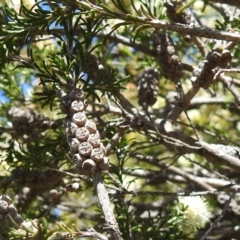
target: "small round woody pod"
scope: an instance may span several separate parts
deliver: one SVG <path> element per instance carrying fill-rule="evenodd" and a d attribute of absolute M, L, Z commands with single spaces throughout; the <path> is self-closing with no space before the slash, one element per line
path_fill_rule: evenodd
<path fill-rule="evenodd" d="M 4 200 L 5 201 L 9 204 L 13 203 L 12 202 L 12 199 L 7 195 L 5 194 L 0 196 L 0 200 Z"/>
<path fill-rule="evenodd" d="M 229 50 L 228 49 L 224 49 L 221 55 L 222 59 L 226 59 L 230 61 L 232 58 L 232 56 Z"/>
<path fill-rule="evenodd" d="M 85 107 L 84 103 L 80 100 L 81 101 L 75 100 L 71 103 L 70 110 L 72 113 L 81 112 L 85 109 Z"/>
<path fill-rule="evenodd" d="M 89 120 L 87 120 L 85 124 L 85 126 L 88 130 L 90 133 L 95 133 L 97 129 L 96 126 L 96 125 L 93 121 Z"/>
<path fill-rule="evenodd" d="M 80 143 L 78 150 L 80 155 L 83 156 L 87 157 L 88 156 L 90 155 L 92 150 L 93 150 L 93 148 L 91 144 L 87 142 L 82 142 L 84 143 Z"/>
<path fill-rule="evenodd" d="M 82 164 L 84 160 L 82 156 L 78 153 L 77 153 L 73 155 L 72 158 L 73 163 L 77 166 L 75 167 L 82 168 Z"/>
<path fill-rule="evenodd" d="M 8 202 L 7 202 L 4 200 L 0 200 L 0 214 L 5 213 L 7 213 L 9 211 L 8 208 L 9 205 Z"/>
<path fill-rule="evenodd" d="M 104 154 L 103 150 L 100 148 L 94 148 L 92 151 L 90 156 L 92 160 L 93 160 L 98 163 L 98 162 L 102 161 L 105 155 Z"/>
<path fill-rule="evenodd" d="M 86 123 L 87 119 L 86 115 L 84 114 L 86 113 L 80 112 L 73 114 L 72 119 L 75 124 L 79 127 L 81 127 Z"/>
<path fill-rule="evenodd" d="M 16 208 L 13 204 L 10 204 L 8 208 L 9 212 L 9 214 L 13 217 L 17 216 L 18 212 Z"/>
<path fill-rule="evenodd" d="M 109 169 L 109 158 L 108 157 L 104 157 L 102 161 L 98 162 L 97 165 L 100 170 L 105 171 Z"/>
<path fill-rule="evenodd" d="M 69 94 L 69 97 L 73 100 L 84 100 L 85 98 L 84 94 L 82 90 L 78 88 L 74 88 L 76 89 L 71 90 Z"/>
<path fill-rule="evenodd" d="M 89 143 L 94 147 L 92 148 L 96 148 L 99 147 L 100 143 L 100 135 L 98 131 L 95 132 L 97 133 L 91 134 L 90 135 L 87 141 Z"/>
<path fill-rule="evenodd" d="M 19 225 L 23 223 L 24 221 L 24 220 L 20 214 L 16 214 L 18 215 L 14 217 L 14 221 Z"/>
<path fill-rule="evenodd" d="M 90 134 L 89 130 L 85 127 L 81 127 L 77 129 L 76 134 L 77 135 L 75 135 L 77 139 L 81 142 L 85 142 L 88 138 Z"/>
<path fill-rule="evenodd" d="M 78 152 L 80 142 L 79 142 L 77 138 L 70 138 L 69 137 L 68 142 L 70 149 L 71 153 L 73 154 Z"/>
<path fill-rule="evenodd" d="M 83 163 L 82 168 L 85 173 L 91 174 L 95 172 L 97 167 L 96 163 L 91 159 L 86 159 Z"/>
<path fill-rule="evenodd" d="M 51 191 L 50 189 L 49 196 L 52 201 L 54 201 L 58 199 L 62 196 L 62 193 L 61 193 L 54 189 L 52 189 Z"/>
<path fill-rule="evenodd" d="M 72 101 L 69 97 L 68 95 L 63 95 L 65 96 L 61 97 L 61 101 L 65 106 L 69 107 L 70 106 Z"/>
<path fill-rule="evenodd" d="M 69 109 L 66 105 L 61 102 L 59 105 L 59 109 L 60 109 L 62 113 L 67 114 L 68 114 L 69 110 Z"/>
<path fill-rule="evenodd" d="M 75 137 L 77 129 L 78 129 L 78 126 L 74 123 L 69 121 L 66 125 L 66 126 L 65 130 L 68 136 Z"/>
<path fill-rule="evenodd" d="M 221 59 L 221 54 L 215 51 L 213 53 L 212 51 L 211 58 L 214 62 L 219 62 Z"/>

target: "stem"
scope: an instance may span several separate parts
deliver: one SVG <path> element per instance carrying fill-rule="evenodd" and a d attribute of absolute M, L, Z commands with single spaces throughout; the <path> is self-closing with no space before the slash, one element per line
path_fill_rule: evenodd
<path fill-rule="evenodd" d="M 118 226 L 118 224 L 115 218 L 114 214 L 110 201 L 109 197 L 101 176 L 100 171 L 97 170 L 92 176 L 94 185 L 95 186 L 98 197 L 104 216 L 107 227 L 111 236 L 110 240 L 111 239 L 114 240 L 122 240 Z"/>

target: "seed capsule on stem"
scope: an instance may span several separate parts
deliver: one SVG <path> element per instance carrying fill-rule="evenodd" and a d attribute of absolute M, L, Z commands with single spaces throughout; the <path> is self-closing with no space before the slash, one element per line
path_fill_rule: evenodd
<path fill-rule="evenodd" d="M 96 125 L 93 121 L 89 120 L 87 120 L 85 124 L 85 126 L 89 131 L 91 133 L 95 133 L 97 129 L 96 126 Z"/>
<path fill-rule="evenodd" d="M 97 165 L 100 170 L 105 171 L 109 169 L 109 158 L 108 157 L 104 157 L 102 161 L 98 162 Z"/>
<path fill-rule="evenodd" d="M 84 103 L 81 101 L 75 100 L 71 103 L 70 110 L 70 111 L 74 113 L 83 111 L 85 108 Z"/>
<path fill-rule="evenodd" d="M 84 160 L 84 158 L 78 153 L 77 153 L 73 155 L 72 157 L 73 163 L 77 166 L 75 167 L 82 168 L 82 164 Z"/>
<path fill-rule="evenodd" d="M 74 88 L 74 89 L 70 91 L 69 96 L 72 100 L 84 100 L 85 98 L 84 94 L 82 90 L 78 88 Z"/>
<path fill-rule="evenodd" d="M 86 123 L 87 119 L 86 115 L 84 114 L 86 113 L 80 112 L 73 114 L 72 119 L 75 124 L 79 127 L 81 127 Z"/>
<path fill-rule="evenodd" d="M 96 168 L 97 167 L 95 162 L 91 159 L 86 159 L 83 163 L 82 168 L 85 173 L 91 174 L 95 172 Z"/>
<path fill-rule="evenodd" d="M 84 143 L 80 143 L 78 150 L 80 155 L 82 156 L 86 156 L 85 157 L 90 155 L 92 151 L 93 148 L 91 144 L 87 142 L 82 142 Z"/>
<path fill-rule="evenodd" d="M 76 138 L 81 142 L 83 142 L 87 140 L 90 134 L 89 130 L 85 127 L 81 127 L 77 129 L 76 134 Z"/>
<path fill-rule="evenodd" d="M 69 137 L 68 142 L 70 149 L 71 153 L 73 154 L 78 152 L 79 145 L 80 143 L 77 138 L 70 138 Z"/>
<path fill-rule="evenodd" d="M 90 156 L 92 160 L 93 159 L 95 162 L 99 163 L 98 162 L 102 161 L 104 157 L 104 153 L 102 149 L 100 148 L 94 148 L 92 151 Z"/>
<path fill-rule="evenodd" d="M 66 130 L 67 135 L 71 137 L 75 137 L 77 129 L 78 129 L 78 126 L 74 123 L 69 121 L 66 125 L 65 132 Z"/>
<path fill-rule="evenodd" d="M 100 143 L 100 135 L 98 131 L 96 133 L 92 134 L 90 134 L 88 140 L 87 140 L 94 148 L 99 147 Z"/>

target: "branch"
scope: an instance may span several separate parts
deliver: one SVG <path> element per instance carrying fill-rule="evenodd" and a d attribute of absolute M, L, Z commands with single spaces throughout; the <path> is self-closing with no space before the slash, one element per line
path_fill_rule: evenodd
<path fill-rule="evenodd" d="M 107 226 L 106 226 L 110 233 L 111 237 L 112 240 L 120 240 L 122 239 L 120 233 L 117 222 L 114 215 L 112 208 L 107 191 L 103 182 L 101 175 L 99 171 L 96 171 L 92 176 L 94 185 L 96 189 L 99 201 L 104 215 L 105 221 L 107 224 Z"/>
<path fill-rule="evenodd" d="M 216 144 L 211 145 L 201 140 L 197 140 L 173 129 L 171 123 L 167 121 L 158 119 L 154 122 L 159 126 L 156 126 L 159 132 L 159 138 L 161 138 L 164 145 L 168 148 L 178 153 L 196 153 L 206 158 L 210 162 L 217 164 L 222 164 L 230 167 L 240 172 L 240 160 L 237 155 L 233 155 L 229 152 L 225 151 L 220 144 L 218 148 Z M 148 122 L 148 127 L 152 128 L 152 122 Z M 145 125 L 147 122 L 145 119 Z"/>
<path fill-rule="evenodd" d="M 236 0 L 210 0 L 210 2 L 219 3 L 223 4 L 232 5 L 238 7 L 240 7 L 240 1 Z"/>
<path fill-rule="evenodd" d="M 230 204 L 232 199 L 233 199 L 237 192 L 239 192 L 239 189 L 237 190 L 231 194 L 229 198 L 224 207 L 224 208 L 218 218 L 216 219 L 215 220 L 210 226 L 210 227 L 203 236 L 200 240 L 202 240 L 206 239 L 206 238 L 212 230 L 217 224 L 224 216 L 225 212 L 226 214 L 227 208 L 228 208 Z"/>
<path fill-rule="evenodd" d="M 209 38 L 212 39 L 225 40 L 227 41 L 240 42 L 240 34 L 223 31 L 220 31 L 213 29 L 205 27 L 193 27 L 186 24 L 173 23 L 169 23 L 165 21 L 154 19 L 144 16 L 139 16 L 135 15 L 116 12 L 108 8 L 102 4 L 103 7 L 98 6 L 91 3 L 88 3 L 80 1 L 77 4 L 82 8 L 86 9 L 92 12 L 93 11 L 97 13 L 102 17 L 113 19 L 117 18 L 126 21 L 132 21 L 132 23 L 139 24 L 149 25 L 149 27 L 153 27 L 157 29 L 162 29 L 177 32 L 183 34 L 188 34 L 192 36 Z"/>
<path fill-rule="evenodd" d="M 170 174 L 167 172 L 158 172 L 156 173 L 151 171 L 145 170 L 135 169 L 131 169 L 131 171 L 129 171 L 129 175 L 139 178 L 148 179 L 154 179 L 149 183 L 154 184 L 159 184 L 159 182 L 166 181 L 168 180 L 172 182 L 179 183 L 187 183 L 188 180 L 182 176 L 178 175 Z M 213 188 L 228 191 L 236 191 L 236 189 L 240 188 L 240 185 L 232 181 L 216 178 L 209 178 L 209 176 L 204 177 L 200 177 L 196 176 L 195 178 L 198 182 L 202 182 L 205 183 Z M 214 192 L 217 190 L 210 190 L 210 192 Z M 167 169 L 167 171 L 170 170 L 169 173 L 172 169 Z"/>

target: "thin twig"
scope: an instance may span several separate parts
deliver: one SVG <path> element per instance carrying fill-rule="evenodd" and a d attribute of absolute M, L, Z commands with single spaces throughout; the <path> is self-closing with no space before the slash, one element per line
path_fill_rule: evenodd
<path fill-rule="evenodd" d="M 236 194 L 238 191 L 239 193 L 239 188 L 238 190 L 232 193 L 229 198 L 224 207 L 224 208 L 218 218 L 216 219 L 215 220 L 210 226 L 209 228 L 200 240 L 202 240 L 206 239 L 206 238 L 216 225 L 223 217 L 226 212 L 229 205 L 230 205 L 231 201 Z"/>
<path fill-rule="evenodd" d="M 104 215 L 105 221 L 107 226 L 106 227 L 109 231 L 112 240 L 122 240 L 118 226 L 118 224 L 115 218 L 114 214 L 107 191 L 103 182 L 101 175 L 99 171 L 97 171 L 92 175 L 94 186 L 95 186 L 99 201 L 100 204 Z"/>
<path fill-rule="evenodd" d="M 157 29 L 162 29 L 176 32 L 184 34 L 188 34 L 192 36 L 203 37 L 213 39 L 223 40 L 236 42 L 240 42 L 240 34 L 230 32 L 222 31 L 217 30 L 205 27 L 196 27 L 185 24 L 173 23 L 169 23 L 165 21 L 154 19 L 147 18 L 146 16 L 136 16 L 136 15 L 113 12 L 102 7 L 92 4 L 82 3 L 84 2 L 80 1 L 77 3 L 82 7 L 89 10 L 93 11 L 93 10 L 102 16 L 103 16 L 110 19 L 114 18 L 114 19 L 118 18 L 127 21 L 131 21 L 134 23 L 144 24 L 148 25 Z"/>

